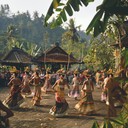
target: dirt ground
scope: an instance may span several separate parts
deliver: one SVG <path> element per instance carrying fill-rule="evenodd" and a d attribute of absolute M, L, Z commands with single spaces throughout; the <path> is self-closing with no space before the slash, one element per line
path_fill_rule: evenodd
<path fill-rule="evenodd" d="M 22 104 L 21 108 L 17 109 L 18 110 L 13 110 L 14 114 L 14 116 L 10 118 L 10 120 L 11 128 L 91 128 L 92 125 L 94 121 L 98 121 L 100 124 L 107 115 L 107 107 L 104 102 L 103 104 L 100 100 L 101 89 L 97 89 L 96 87 L 94 93 L 93 91 L 93 96 L 95 104 L 96 112 L 97 112 L 95 115 L 91 116 L 82 115 L 74 109 L 74 105 L 79 101 L 74 100 L 73 98 L 69 98 L 68 95 L 66 98 L 69 105 L 68 115 L 62 118 L 56 118 L 50 115 L 49 112 L 50 108 L 55 104 L 54 95 L 54 93 L 52 93 L 46 94 L 42 93 L 42 98 L 41 105 L 38 107 L 36 107 L 32 106 L 31 98 L 25 98 L 25 102 Z M 9 88 L 5 87 L 6 88 L 0 88 L 0 98 L 2 101 L 8 96 L 9 92 Z"/>

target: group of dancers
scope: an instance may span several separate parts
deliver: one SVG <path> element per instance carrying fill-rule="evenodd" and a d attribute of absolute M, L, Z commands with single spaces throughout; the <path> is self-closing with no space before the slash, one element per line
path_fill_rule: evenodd
<path fill-rule="evenodd" d="M 74 97 L 75 101 L 81 94 L 81 98 L 80 102 L 77 103 L 75 107 L 78 111 L 84 114 L 91 114 L 95 113 L 94 103 L 93 100 L 92 96 L 92 92 L 94 89 L 93 83 L 89 76 L 85 75 L 85 81 L 83 82 L 83 86 L 80 86 L 80 84 L 82 84 L 78 73 L 75 73 L 74 72 L 72 81 L 73 82 L 69 83 L 73 85 L 71 87 L 68 82 L 66 78 L 66 75 L 62 72 L 57 72 L 56 79 L 53 85 L 51 85 L 51 80 L 52 74 L 49 74 L 49 72 L 45 72 L 47 73 L 42 77 L 40 73 L 37 71 L 36 71 L 30 76 L 31 75 L 27 72 L 25 72 L 23 76 L 22 80 L 19 78 L 17 73 L 15 71 L 12 75 L 8 84 L 8 85 L 10 88 L 10 93 L 8 97 L 3 101 L 3 104 L 7 107 L 11 109 L 14 109 L 20 107 L 20 106 L 24 101 L 24 97 L 30 97 L 28 96 L 32 95 L 32 104 L 35 106 L 39 106 L 42 99 L 42 92 L 48 93 L 47 92 L 50 90 L 55 92 L 55 106 L 54 106 L 51 108 L 49 113 L 54 116 L 58 117 L 63 116 L 65 115 L 69 107 L 69 105 L 65 98 L 65 87 L 67 86 L 68 90 L 69 88 L 68 95 L 70 97 Z M 34 86 L 34 90 L 32 93 L 30 85 L 32 85 Z M 87 109 L 86 107 L 87 105 Z"/>
<path fill-rule="evenodd" d="M 55 105 L 50 109 L 49 113 L 53 116 L 58 117 L 62 117 L 66 114 L 69 107 L 69 105 L 65 97 L 66 97 L 66 87 L 69 89 L 68 94 L 69 97 L 73 97 L 76 101 L 78 103 L 73 107 L 81 113 L 87 115 L 92 115 L 96 113 L 94 102 L 92 94 L 94 90 L 94 82 L 92 79 L 92 75 L 86 70 L 87 71 L 83 74 L 84 78 L 82 81 L 79 73 L 74 72 L 72 81 L 70 86 L 66 78 L 66 74 L 62 72 L 57 72 L 57 76 L 54 84 L 52 86 L 51 84 L 51 80 L 52 74 L 50 74 L 47 71 L 45 75 L 41 75 L 38 71 L 36 71 L 30 76 L 29 72 L 25 72 L 21 81 L 16 72 L 13 73 L 8 84 L 9 87 L 10 85 L 10 93 L 8 97 L 3 101 L 3 103 L 7 108 L 14 109 L 20 107 L 20 106 L 24 101 L 24 96 L 23 98 L 24 94 L 26 97 L 32 94 L 32 102 L 34 106 L 39 106 L 42 99 L 42 91 L 46 93 L 51 89 L 51 90 L 55 92 Z M 116 116 L 116 112 L 113 101 L 114 89 L 119 85 L 113 79 L 113 75 L 109 74 L 107 78 L 108 79 L 104 79 L 104 85 L 103 90 L 106 90 L 107 92 L 106 102 L 108 102 L 108 110 L 109 116 Z M 30 86 L 31 85 L 35 86 L 34 87 L 34 91 L 32 93 Z M 79 101 L 78 97 L 80 97 Z M 122 100 L 121 98 L 120 101 Z"/>

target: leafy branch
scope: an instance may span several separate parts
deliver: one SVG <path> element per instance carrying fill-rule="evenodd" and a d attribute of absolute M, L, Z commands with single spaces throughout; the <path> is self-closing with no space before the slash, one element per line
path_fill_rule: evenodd
<path fill-rule="evenodd" d="M 53 0 L 53 2 L 52 2 L 45 18 L 45 23 L 47 26 L 48 22 L 46 21 L 48 21 L 50 17 L 54 14 L 54 10 L 59 13 L 57 16 L 56 21 L 51 24 L 51 28 L 52 28 L 56 27 L 60 25 L 64 22 L 67 21 L 67 17 L 66 13 L 70 16 L 74 15 L 73 14 L 73 9 L 74 11 L 78 11 L 81 9 L 78 7 L 82 6 L 82 4 L 85 6 L 87 6 L 89 3 L 95 1 L 93 0 L 69 0 L 65 3 L 62 3 L 61 0 Z"/>
<path fill-rule="evenodd" d="M 105 31 L 106 27 L 110 17 L 114 15 L 122 15 L 124 16 L 128 15 L 128 1 L 122 0 L 103 0 L 102 4 L 97 7 L 97 12 L 89 25 L 87 29 L 87 33 L 89 33 L 93 30 L 94 31 L 94 35 L 95 37 L 101 33 Z M 67 21 L 67 13 L 70 17 L 71 16 L 73 15 L 73 11 L 79 11 L 80 9 L 79 7 L 83 5 L 86 7 L 87 7 L 90 2 L 94 2 L 94 0 L 67 0 L 66 3 L 62 3 L 61 1 L 63 0 L 53 0 L 45 18 L 45 23 L 47 26 L 49 18 L 56 12 L 58 12 L 59 13 L 56 18 L 55 23 L 54 21 L 51 25 L 51 29 L 52 28 L 56 27 L 60 25 L 66 21 Z"/>

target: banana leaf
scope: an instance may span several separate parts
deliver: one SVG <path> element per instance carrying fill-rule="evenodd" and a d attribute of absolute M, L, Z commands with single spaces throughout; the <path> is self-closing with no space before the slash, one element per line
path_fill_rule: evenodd
<path fill-rule="evenodd" d="M 99 125 L 97 121 L 95 121 L 92 126 L 91 128 L 99 128 Z"/>
<path fill-rule="evenodd" d="M 89 34 L 89 33 L 93 28 L 95 26 L 97 30 L 98 22 L 99 22 L 101 17 L 102 17 L 103 13 L 103 11 L 101 10 L 99 11 L 98 11 L 89 25 L 86 30 L 87 34 Z M 98 35 L 100 33 L 96 33 L 97 31 L 95 29 L 95 36 L 96 35 Z"/>

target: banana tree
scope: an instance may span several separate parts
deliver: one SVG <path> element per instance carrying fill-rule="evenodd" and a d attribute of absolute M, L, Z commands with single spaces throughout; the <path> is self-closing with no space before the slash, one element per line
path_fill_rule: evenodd
<path fill-rule="evenodd" d="M 105 31 L 107 24 L 111 16 L 116 15 L 121 15 L 125 16 L 128 15 L 128 1 L 124 0 L 103 0 L 102 4 L 96 7 L 97 12 L 87 28 L 87 33 L 90 33 L 93 29 L 94 35 L 95 36 L 96 36 Z M 55 13 L 56 12 L 57 14 L 55 22 L 54 21 L 51 25 L 51 28 L 53 28 L 59 25 L 60 25 L 66 21 L 67 21 L 67 15 L 72 16 L 74 11 L 78 11 L 80 10 L 80 6 L 84 6 L 86 7 L 92 2 L 94 2 L 94 0 L 64 0 L 66 1 L 60 0 L 53 0 L 46 15 L 45 19 L 45 23 L 47 26 L 48 22 L 48 21 Z"/>

